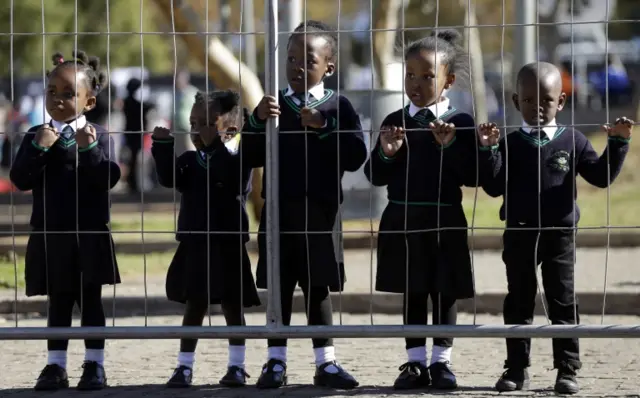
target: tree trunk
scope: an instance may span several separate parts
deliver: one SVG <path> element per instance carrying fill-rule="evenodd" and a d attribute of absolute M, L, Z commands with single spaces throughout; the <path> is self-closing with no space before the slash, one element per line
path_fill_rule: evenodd
<path fill-rule="evenodd" d="M 393 57 L 398 25 L 398 18 L 399 12 L 403 5 L 403 0 L 379 0 L 376 8 L 374 12 L 372 24 L 374 29 L 373 38 L 373 64 L 377 81 L 377 87 L 384 89 L 388 85 L 387 65 L 393 62 Z"/>
<path fill-rule="evenodd" d="M 488 112 L 486 104 L 486 91 L 484 75 L 483 55 L 479 35 L 478 28 L 472 28 L 478 25 L 476 15 L 474 3 L 462 0 L 462 6 L 466 9 L 464 25 L 468 27 L 465 30 L 465 44 L 470 56 L 470 77 L 471 90 L 473 97 L 476 124 L 488 122 Z"/>
<path fill-rule="evenodd" d="M 244 106 L 251 110 L 255 108 L 264 94 L 259 78 L 244 64 L 239 62 L 233 54 L 218 38 L 213 36 L 209 38 L 209 43 L 204 42 L 207 38 L 199 17 L 193 8 L 189 6 L 186 0 L 176 0 L 172 2 L 164 0 L 155 0 L 155 4 L 169 22 L 173 14 L 176 32 L 197 32 L 202 34 L 192 35 L 179 35 L 191 55 L 204 65 L 208 65 L 208 72 L 209 76 L 217 88 L 224 89 L 235 89 L 240 93 Z M 262 169 L 256 169 L 253 174 L 252 189 L 249 200 L 252 205 L 255 219 L 259 221 L 263 202 L 261 198 Z M 205 53 L 205 44 L 208 49 L 208 58 Z"/>

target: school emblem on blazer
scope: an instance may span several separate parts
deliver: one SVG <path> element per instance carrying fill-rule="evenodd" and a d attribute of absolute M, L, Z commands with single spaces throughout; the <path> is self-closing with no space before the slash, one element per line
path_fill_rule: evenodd
<path fill-rule="evenodd" d="M 566 151 L 561 150 L 561 151 L 556 152 L 549 158 L 548 165 L 553 169 L 562 172 L 568 172 L 570 169 L 570 154 Z"/>

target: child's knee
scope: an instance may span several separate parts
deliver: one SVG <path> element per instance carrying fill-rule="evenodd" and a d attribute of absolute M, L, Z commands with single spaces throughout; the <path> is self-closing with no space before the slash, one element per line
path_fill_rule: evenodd
<path fill-rule="evenodd" d="M 321 303 L 330 297 L 330 292 L 328 286 L 312 286 L 308 288 L 302 287 L 307 303 L 311 304 L 316 303 Z"/>
<path fill-rule="evenodd" d="M 188 301 L 186 305 L 183 321 L 183 326 L 197 326 L 201 325 L 203 320 L 207 313 L 208 309 L 208 304 L 203 301 Z"/>

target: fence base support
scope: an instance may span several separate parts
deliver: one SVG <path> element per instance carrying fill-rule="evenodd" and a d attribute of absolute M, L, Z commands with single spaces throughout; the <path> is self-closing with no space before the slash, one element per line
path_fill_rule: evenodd
<path fill-rule="evenodd" d="M 218 339 L 241 338 L 245 339 L 296 338 L 413 338 L 421 337 L 490 338 L 640 338 L 640 325 L 426 325 L 422 326 L 416 325 L 339 325 L 334 326 L 247 326 L 229 327 L 225 326 L 197 327 L 167 326 L 77 327 L 62 328 L 50 327 L 0 327 L 0 340 L 91 339 L 174 339 L 186 338 L 203 339 Z"/>

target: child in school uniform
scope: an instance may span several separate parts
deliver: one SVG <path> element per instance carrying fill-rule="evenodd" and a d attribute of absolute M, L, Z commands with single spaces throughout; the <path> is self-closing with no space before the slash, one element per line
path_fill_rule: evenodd
<path fill-rule="evenodd" d="M 244 308 L 260 305 L 245 244 L 248 240 L 248 219 L 245 208 L 246 200 L 250 185 L 253 162 L 265 156 L 260 152 L 265 146 L 251 147 L 251 141 L 241 138 L 240 132 L 243 126 L 246 111 L 241 107 L 239 95 L 233 91 L 214 91 L 207 94 L 198 92 L 190 116 L 192 138 L 196 151 L 187 151 L 176 158 L 174 138 L 166 128 L 156 127 L 153 136 L 152 153 L 156 163 L 159 182 L 165 187 L 174 188 L 182 194 L 177 235 L 179 246 L 169 268 L 166 281 L 166 289 L 169 300 L 186 304 L 183 326 L 201 326 L 211 304 L 220 304 L 228 326 L 245 326 Z M 167 383 L 168 387 L 190 387 L 192 382 L 197 339 L 181 339 L 177 367 Z M 231 387 L 245 386 L 248 375 L 245 370 L 245 339 L 229 339 L 229 359 L 227 372 L 219 384 Z"/>
<path fill-rule="evenodd" d="M 99 60 L 79 51 L 68 60 L 58 53 L 53 56 L 54 69 L 48 73 L 45 98 L 47 111 L 52 119 L 45 124 L 31 128 L 23 140 L 10 173 L 11 182 L 22 191 L 32 190 L 33 202 L 31 221 L 32 232 L 28 242 L 25 263 L 26 296 L 47 295 L 49 300 L 48 327 L 71 327 L 74 304 L 80 308 L 82 326 L 106 326 L 102 302 L 102 285 L 120 283 L 120 278 L 109 228 L 110 211 L 109 190 L 115 186 L 120 177 L 120 169 L 114 161 L 113 141 L 103 127 L 87 122 L 84 114 L 94 108 L 97 96 L 106 83 L 106 75 L 99 71 Z M 56 390 L 69 387 L 66 368 L 68 340 L 48 340 L 48 360 L 35 385 L 35 390 Z M 83 390 L 94 390 L 106 387 L 107 379 L 104 369 L 104 339 L 89 339 L 84 341 L 86 349 L 82 375 L 77 388 Z"/>
<path fill-rule="evenodd" d="M 506 267 L 508 290 L 504 303 L 504 324 L 532 324 L 537 290 L 536 267 L 541 264 L 543 282 L 551 323 L 556 324 L 579 324 L 579 319 L 574 287 L 574 243 L 573 228 L 577 226 L 580 216 L 576 200 L 576 175 L 580 174 L 589 184 L 604 188 L 614 181 L 621 169 L 629 146 L 633 121 L 622 117 L 611 126 L 603 126 L 609 136 L 608 149 L 599 157 L 583 133 L 574 128 L 557 124 L 556 115 L 565 105 L 566 95 L 562 90 L 562 77 L 556 66 L 548 63 L 528 63 L 519 72 L 517 78 L 517 91 L 513 95 L 514 105 L 522 115 L 523 126 L 498 142 L 499 132 L 495 124 L 482 124 L 479 129 L 485 156 L 494 160 L 495 168 L 489 173 L 482 176 L 482 184 L 485 191 L 493 197 L 504 196 L 500 217 L 506 224 L 503 240 L 503 260 Z M 531 340 L 524 338 L 506 339 L 507 351 L 506 370 L 495 386 L 498 391 L 526 390 L 529 385 L 529 375 Z M 578 338 L 553 339 L 554 368 L 558 369 L 554 390 L 561 394 L 574 394 L 579 391 L 576 375 L 582 364 L 579 357 Z"/>
<path fill-rule="evenodd" d="M 410 44 L 405 51 L 405 88 L 410 104 L 388 115 L 382 123 L 380 136 L 364 168 L 367 177 L 374 186 L 387 186 L 389 203 L 381 216 L 377 255 L 376 291 L 404 293 L 404 323 L 410 325 L 426 325 L 428 320 L 428 298 L 432 299 L 433 324 L 454 325 L 457 317 L 456 300 L 470 298 L 474 296 L 473 277 L 467 239 L 467 222 L 462 205 L 462 186 L 476 186 L 477 137 L 472 116 L 456 109 L 442 93 L 450 89 L 458 76 L 464 71 L 466 61 L 459 44 L 460 34 L 453 30 L 443 30 Z M 439 389 L 452 389 L 457 387 L 457 380 L 450 367 L 453 338 L 434 338 L 430 366 L 427 366 L 426 338 L 407 338 L 406 343 L 408 361 L 399 368 L 401 372 L 393 384 L 395 389 L 415 389 L 430 386 Z"/>
<path fill-rule="evenodd" d="M 332 325 L 331 291 L 342 291 L 345 279 L 343 267 L 336 260 L 332 232 L 339 206 L 342 201 L 341 179 L 345 171 L 357 171 L 366 159 L 367 153 L 359 117 L 348 99 L 324 88 L 323 79 L 335 72 L 338 47 L 336 34 L 324 23 L 310 20 L 298 26 L 288 42 L 288 55 L 285 68 L 289 85 L 279 93 L 278 100 L 269 96 L 264 97 L 249 119 L 249 130 L 257 132 L 264 132 L 267 118 L 279 117 L 280 149 L 279 165 L 281 249 L 280 280 L 283 323 L 289 326 L 292 312 L 292 301 L 296 285 L 300 286 L 304 295 L 309 325 Z M 332 338 L 317 338 L 313 340 L 316 370 L 313 384 L 348 390 L 357 386 L 357 381 L 337 363 Z M 268 344 L 268 360 L 257 383 L 258 388 L 277 388 L 287 383 L 287 339 L 269 339 Z M 263 207 L 259 239 L 260 258 L 257 269 L 257 284 L 259 288 L 267 288 L 266 246 L 265 228 L 266 212 Z M 264 133 L 254 138 L 264 140 Z"/>

